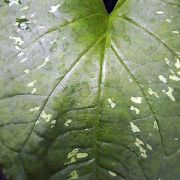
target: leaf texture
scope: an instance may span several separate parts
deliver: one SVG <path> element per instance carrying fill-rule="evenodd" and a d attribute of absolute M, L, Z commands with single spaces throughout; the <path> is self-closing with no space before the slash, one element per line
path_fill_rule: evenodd
<path fill-rule="evenodd" d="M 180 173 L 179 160 L 180 154 L 179 147 L 180 130 L 179 113 L 180 87 L 179 83 L 180 77 L 180 26 L 180 5 L 178 0 L 119 0 L 111 15 L 107 14 L 102 0 L 31 0 L 0 1 L 0 130 L 0 163 L 9 178 L 15 180 L 73 180 L 78 179 L 83 180 L 120 179 L 135 180 L 176 180 L 180 179 Z"/>

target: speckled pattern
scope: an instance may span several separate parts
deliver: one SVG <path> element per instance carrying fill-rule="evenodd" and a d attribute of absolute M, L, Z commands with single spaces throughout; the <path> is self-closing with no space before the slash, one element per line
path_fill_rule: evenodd
<path fill-rule="evenodd" d="M 180 60 L 180 7 L 179 0 L 119 0 L 112 13 L 108 15 L 102 0 L 0 0 L 0 165 L 11 180 L 123 180 L 180 180 L 179 160 L 180 156 L 180 119 L 179 115 L 180 102 Z"/>

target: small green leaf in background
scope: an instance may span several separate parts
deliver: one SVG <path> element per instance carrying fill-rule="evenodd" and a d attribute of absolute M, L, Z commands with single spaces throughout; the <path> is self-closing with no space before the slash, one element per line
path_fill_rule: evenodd
<path fill-rule="evenodd" d="M 109 180 L 113 179 L 142 180 L 180 180 L 180 166 L 179 162 L 180 152 L 180 120 L 179 116 L 180 102 L 180 59 L 180 7 L 179 0 L 119 0 L 111 14 L 108 15 L 102 0 L 8 0 L 0 0 L 0 166 L 8 177 L 13 180 Z"/>

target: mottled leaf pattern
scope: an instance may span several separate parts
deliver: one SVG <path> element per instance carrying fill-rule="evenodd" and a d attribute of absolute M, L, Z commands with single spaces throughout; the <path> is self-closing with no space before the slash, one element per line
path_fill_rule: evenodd
<path fill-rule="evenodd" d="M 119 0 L 111 15 L 107 14 L 102 0 L 12 0 L 6 1 L 0 0 L 0 119 L 0 165 L 11 180 L 19 180 L 101 180 L 105 179 L 150 180 L 180 180 L 180 168 L 179 164 L 180 154 L 179 148 L 180 128 L 179 113 L 180 87 L 179 83 L 180 77 L 180 7 L 179 0 Z"/>

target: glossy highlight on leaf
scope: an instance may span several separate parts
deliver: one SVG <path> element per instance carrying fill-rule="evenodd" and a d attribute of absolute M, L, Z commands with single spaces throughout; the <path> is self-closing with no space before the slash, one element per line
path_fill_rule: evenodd
<path fill-rule="evenodd" d="M 180 86 L 179 82 L 180 76 L 180 7 L 179 0 L 118 0 L 112 12 L 108 14 L 103 0 L 44 0 L 28 1 L 11 0 L 7 1 L 0 1 L 0 147 L 0 163 L 1 171 L 11 180 L 115 180 L 180 180 L 179 158 L 180 154 L 180 126 L 179 115 Z"/>

